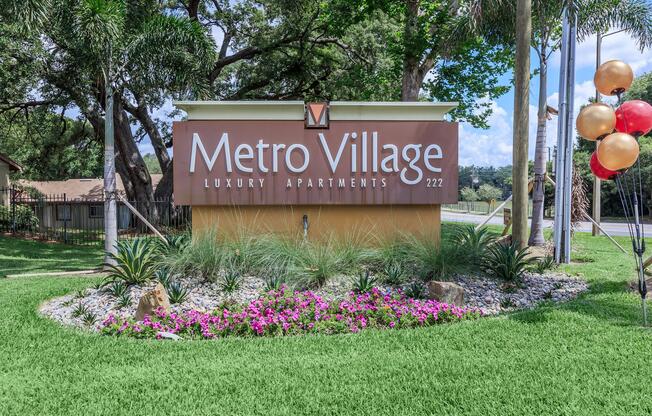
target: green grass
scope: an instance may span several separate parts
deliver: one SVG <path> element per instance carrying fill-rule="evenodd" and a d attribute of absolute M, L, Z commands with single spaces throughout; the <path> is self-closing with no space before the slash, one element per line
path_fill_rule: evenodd
<path fill-rule="evenodd" d="M 192 342 L 148 341 L 103 337 L 65 328 L 38 316 L 35 310 L 43 300 L 92 285 L 97 278 L 42 278 L 0 279 L 0 415 L 98 415 L 102 414 L 123 415 L 315 415 L 535 415 L 642 415 L 652 413 L 652 396 L 648 392 L 652 377 L 652 333 L 640 326 L 639 297 L 625 291 L 626 282 L 634 276 L 631 256 L 621 254 L 607 239 L 578 234 L 574 246 L 585 262 L 563 267 L 571 274 L 579 274 L 591 283 L 592 291 L 573 302 L 471 322 L 419 329 L 381 332 L 369 331 L 354 335 L 221 340 Z"/>
<path fill-rule="evenodd" d="M 76 246 L 59 243 L 51 243 L 0 236 L 0 275 L 64 271 L 84 270 L 96 268 L 102 264 L 103 249 L 98 246 Z"/>

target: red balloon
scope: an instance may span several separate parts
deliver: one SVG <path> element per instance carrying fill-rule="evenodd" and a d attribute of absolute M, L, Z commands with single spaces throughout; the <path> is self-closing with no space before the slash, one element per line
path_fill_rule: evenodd
<path fill-rule="evenodd" d="M 619 132 L 627 133 L 635 137 L 648 134 L 652 129 L 652 105 L 644 101 L 638 100 L 631 100 L 623 103 L 616 111 L 616 130 Z"/>
<path fill-rule="evenodd" d="M 597 177 L 604 180 L 610 180 L 614 178 L 614 177 L 620 173 L 617 171 L 610 170 L 602 166 L 599 161 L 597 156 L 597 152 L 593 152 L 590 161 L 590 168 L 593 174 Z"/>

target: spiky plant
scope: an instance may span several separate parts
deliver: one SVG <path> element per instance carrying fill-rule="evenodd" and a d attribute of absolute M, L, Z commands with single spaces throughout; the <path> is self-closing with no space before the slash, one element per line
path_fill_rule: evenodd
<path fill-rule="evenodd" d="M 391 285 L 398 285 L 402 283 L 404 275 L 403 266 L 398 262 L 391 262 L 385 266 L 383 272 L 384 278 L 384 282 Z"/>
<path fill-rule="evenodd" d="M 178 281 L 172 281 L 165 287 L 171 304 L 180 304 L 184 302 L 187 298 L 191 290 L 181 285 Z"/>
<path fill-rule="evenodd" d="M 426 289 L 422 282 L 413 282 L 405 288 L 404 293 L 406 297 L 413 299 L 423 299 L 426 293 Z"/>
<path fill-rule="evenodd" d="M 115 298 L 118 298 L 128 293 L 128 286 L 122 281 L 114 281 L 108 285 L 107 288 L 108 292 Z"/>
<path fill-rule="evenodd" d="M 232 266 L 225 270 L 219 283 L 220 289 L 224 292 L 228 294 L 232 294 L 240 288 L 242 283 L 242 276 L 240 272 L 237 268 Z"/>
<path fill-rule="evenodd" d="M 122 309 L 127 307 L 130 306 L 131 302 L 131 296 L 127 293 L 125 293 L 125 294 L 117 298 L 117 302 L 116 304 L 118 309 Z"/>
<path fill-rule="evenodd" d="M 364 270 L 356 275 L 358 276 L 352 278 L 352 283 L 353 291 L 358 294 L 367 293 L 371 291 L 375 286 L 377 279 L 373 276 L 371 274 L 369 270 Z"/>
<path fill-rule="evenodd" d="M 490 245 L 495 241 L 495 236 L 485 227 L 477 229 L 474 225 L 468 225 L 458 228 L 454 234 L 453 242 L 459 246 L 468 260 L 476 264 L 480 262 L 482 257 L 485 253 Z"/>
<path fill-rule="evenodd" d="M 532 260 L 527 257 L 529 253 L 527 248 L 520 250 L 517 244 L 513 243 L 509 245 L 496 244 L 490 247 L 483 259 L 482 267 L 490 275 L 509 283 L 518 285 L 522 283 L 523 275 Z"/>
<path fill-rule="evenodd" d="M 158 254 L 150 239 L 136 239 L 130 240 L 123 240 L 117 243 L 117 253 L 109 255 L 112 261 L 105 264 L 105 266 L 109 272 L 107 278 L 111 281 L 121 281 L 128 285 L 140 285 L 151 280 L 158 264 Z"/>

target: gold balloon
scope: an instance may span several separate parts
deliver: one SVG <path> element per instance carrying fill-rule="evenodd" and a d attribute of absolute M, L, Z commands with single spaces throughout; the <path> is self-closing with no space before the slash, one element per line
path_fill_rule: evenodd
<path fill-rule="evenodd" d="M 613 133 L 603 139 L 597 149 L 597 156 L 601 165 L 607 169 L 615 171 L 630 168 L 636 161 L 639 154 L 639 146 L 636 140 L 631 135 L 624 133 Z"/>
<path fill-rule="evenodd" d="M 634 75 L 630 66 L 622 61 L 618 60 L 610 60 L 599 66 L 594 75 L 594 83 L 597 89 L 601 94 L 609 96 L 626 91 L 630 86 L 633 80 Z"/>
<path fill-rule="evenodd" d="M 593 141 L 602 136 L 613 132 L 616 124 L 616 115 L 614 110 L 608 105 L 600 103 L 593 103 L 583 108 L 580 112 L 576 120 L 576 128 L 580 136 L 588 140 Z"/>

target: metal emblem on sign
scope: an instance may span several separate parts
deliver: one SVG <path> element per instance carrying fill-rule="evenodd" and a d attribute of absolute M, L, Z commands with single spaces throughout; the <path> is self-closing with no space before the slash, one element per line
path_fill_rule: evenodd
<path fill-rule="evenodd" d="M 329 128 L 329 116 L 328 112 L 329 108 L 328 103 L 324 102 L 320 103 L 307 103 L 305 106 L 305 128 Z"/>

